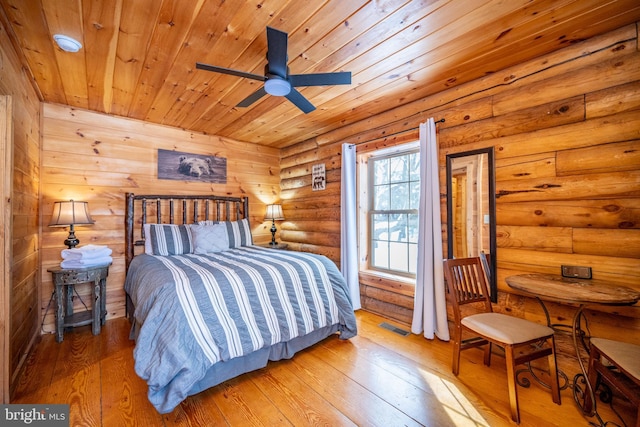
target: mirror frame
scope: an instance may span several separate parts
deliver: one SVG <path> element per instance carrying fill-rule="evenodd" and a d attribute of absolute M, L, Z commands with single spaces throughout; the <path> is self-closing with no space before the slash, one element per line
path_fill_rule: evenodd
<path fill-rule="evenodd" d="M 489 290 L 492 302 L 497 302 L 497 293 L 496 230 L 496 204 L 495 183 L 494 150 L 493 146 L 485 148 L 450 154 L 446 154 L 446 180 L 447 202 L 447 256 L 449 259 L 453 258 L 453 227 L 452 217 L 453 201 L 451 196 L 452 192 L 452 163 L 454 159 L 469 156 L 481 154 L 487 154 L 488 167 L 489 215 L 489 250 L 490 250 L 488 279 L 489 281 Z"/>

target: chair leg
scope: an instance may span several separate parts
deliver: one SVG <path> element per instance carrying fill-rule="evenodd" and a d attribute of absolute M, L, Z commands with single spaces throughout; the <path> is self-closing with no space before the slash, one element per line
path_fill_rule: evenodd
<path fill-rule="evenodd" d="M 507 375 L 508 386 L 511 416 L 512 420 L 518 424 L 520 423 L 519 406 L 518 402 L 516 378 L 516 370 L 513 347 L 509 345 L 505 345 L 505 356 Z"/>
<path fill-rule="evenodd" d="M 553 335 L 547 339 L 547 343 L 552 350 L 552 354 L 548 355 L 548 360 L 550 376 L 551 388 L 553 402 L 559 405 L 561 404 L 560 390 L 558 376 L 556 357 L 555 348 L 555 341 Z"/>
<path fill-rule="evenodd" d="M 484 363 L 486 366 L 490 366 L 491 360 L 492 347 L 492 343 L 490 342 L 485 346 L 484 351 Z"/>
<path fill-rule="evenodd" d="M 456 377 L 459 373 L 460 358 L 461 348 L 461 343 L 462 337 L 461 330 L 457 329 L 454 333 L 453 348 L 452 371 Z"/>

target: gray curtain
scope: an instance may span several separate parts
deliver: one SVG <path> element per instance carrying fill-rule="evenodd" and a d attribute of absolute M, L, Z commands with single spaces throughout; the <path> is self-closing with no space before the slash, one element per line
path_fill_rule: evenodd
<path fill-rule="evenodd" d="M 412 325 L 411 331 L 416 334 L 422 333 L 427 339 L 433 339 L 435 334 L 439 339 L 448 341 L 450 337 L 447 320 L 445 287 L 444 289 L 441 211 L 440 206 L 440 193 L 438 159 L 438 151 L 434 118 L 429 118 L 427 122 L 420 124 L 420 186 L 418 252 L 417 274 Z"/>
<path fill-rule="evenodd" d="M 342 144 L 341 184 L 341 271 L 347 283 L 354 310 L 361 308 L 358 274 L 357 222 L 356 183 L 356 149 L 355 145 L 349 144 Z"/>

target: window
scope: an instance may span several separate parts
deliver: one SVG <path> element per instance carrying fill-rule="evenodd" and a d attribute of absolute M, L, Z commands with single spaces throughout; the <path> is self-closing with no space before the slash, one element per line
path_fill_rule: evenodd
<path fill-rule="evenodd" d="M 369 227 L 368 237 L 368 269 L 414 277 L 416 272 L 418 232 L 418 213 L 420 186 L 419 151 L 414 148 L 408 149 L 388 154 L 373 153 L 368 159 L 368 172 L 366 189 L 368 196 L 367 222 Z"/>

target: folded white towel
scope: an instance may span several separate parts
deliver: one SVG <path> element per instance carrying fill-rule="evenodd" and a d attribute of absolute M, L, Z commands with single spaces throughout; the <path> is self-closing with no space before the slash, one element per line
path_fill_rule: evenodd
<path fill-rule="evenodd" d="M 62 250 L 61 255 L 64 260 L 84 260 L 102 258 L 110 256 L 112 254 L 112 250 L 108 246 L 98 245 L 86 245 L 81 247 L 70 249 L 66 249 Z"/>
<path fill-rule="evenodd" d="M 88 259 L 68 260 L 64 260 L 60 263 L 62 268 L 83 268 L 104 265 L 108 265 L 112 263 L 112 256 L 105 256 L 107 257 Z"/>

